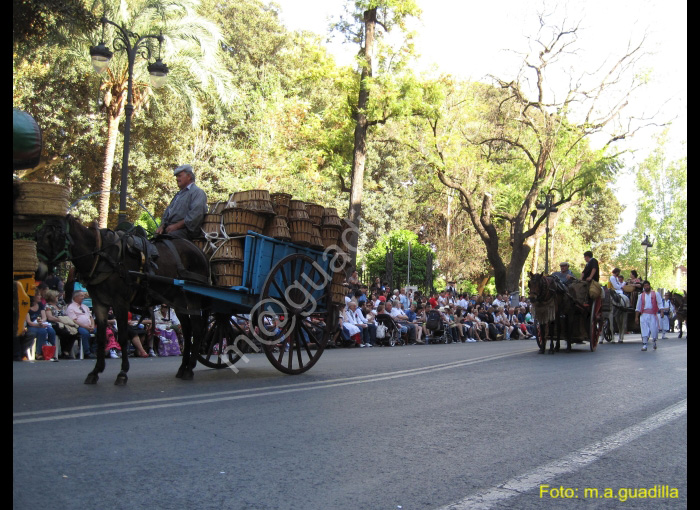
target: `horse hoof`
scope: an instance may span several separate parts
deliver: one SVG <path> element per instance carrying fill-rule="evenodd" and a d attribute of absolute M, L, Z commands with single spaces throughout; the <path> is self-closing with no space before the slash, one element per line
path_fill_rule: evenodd
<path fill-rule="evenodd" d="M 116 379 L 114 384 L 118 386 L 126 386 L 128 378 L 126 374 L 119 374 Z"/>
<path fill-rule="evenodd" d="M 193 380 L 194 375 L 192 371 L 183 371 L 183 375 L 182 373 L 181 378 L 183 380 L 189 380 L 187 381 Z"/>
<path fill-rule="evenodd" d="M 178 378 L 182 378 L 184 373 L 184 369 L 182 368 L 180 368 L 177 372 L 175 377 Z"/>
<path fill-rule="evenodd" d="M 540 349 L 539 352 L 539 354 L 544 354 L 545 352 L 545 350 L 544 349 Z"/>
<path fill-rule="evenodd" d="M 99 378 L 100 377 L 96 374 L 88 374 L 84 382 L 84 384 L 96 384 Z"/>

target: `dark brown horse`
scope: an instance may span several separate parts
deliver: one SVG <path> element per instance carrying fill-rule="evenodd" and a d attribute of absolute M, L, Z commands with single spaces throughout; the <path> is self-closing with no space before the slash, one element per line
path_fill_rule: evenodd
<path fill-rule="evenodd" d="M 675 320 L 678 324 L 679 334 L 678 338 L 681 338 L 683 333 L 683 323 L 686 322 L 686 331 L 687 329 L 687 293 L 688 292 L 684 291 L 684 296 L 677 293 L 672 293 L 671 300 L 675 309 Z"/>
<path fill-rule="evenodd" d="M 118 338 L 122 353 L 121 369 L 115 381 L 115 385 L 126 385 L 129 367 L 128 354 L 128 313 L 131 309 L 144 310 L 159 303 L 167 303 L 175 310 L 181 322 L 185 344 L 182 363 L 176 376 L 186 380 L 192 380 L 200 340 L 205 332 L 205 322 L 201 312 L 204 304 L 198 296 L 187 295 L 178 287 L 159 282 L 144 281 L 129 271 L 144 272 L 148 258 L 132 248 L 135 242 L 133 237 L 121 236 L 110 230 L 84 227 L 71 215 L 64 218 L 47 220 L 37 233 L 37 253 L 41 261 L 40 267 L 45 269 L 65 260 L 71 261 L 91 297 L 96 320 L 97 362 L 85 380 L 85 384 L 95 384 L 105 367 L 106 326 L 108 310 L 112 307 L 118 325 Z M 156 275 L 180 279 L 195 279 L 207 283 L 209 271 L 208 263 L 202 252 L 193 244 L 185 240 L 159 238 L 153 244 L 158 250 L 157 260 L 151 266 Z M 144 248 L 149 244 L 144 238 Z"/>
<path fill-rule="evenodd" d="M 571 350 L 571 346 L 569 326 L 570 322 L 568 318 L 573 310 L 573 303 L 569 295 L 559 289 L 554 277 L 545 276 L 544 273 L 534 274 L 528 271 L 528 290 L 535 317 L 539 325 L 537 332 L 537 337 L 540 353 L 544 353 L 546 348 L 546 337 L 550 336 L 550 354 L 560 350 L 560 343 L 562 331 L 566 327 L 567 350 Z M 554 345 L 554 334 L 550 334 L 550 324 L 554 324 L 556 332 L 556 349 Z"/>

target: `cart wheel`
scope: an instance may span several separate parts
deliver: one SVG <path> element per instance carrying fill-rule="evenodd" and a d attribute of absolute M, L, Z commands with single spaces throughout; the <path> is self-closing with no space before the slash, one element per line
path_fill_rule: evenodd
<path fill-rule="evenodd" d="M 242 350 L 244 347 L 239 341 L 236 346 L 236 350 L 227 349 L 228 346 L 232 346 L 240 334 L 246 334 L 236 323 L 232 323 L 229 315 L 220 313 L 216 313 L 211 321 L 206 335 L 202 344 L 201 350 L 197 357 L 198 361 L 209 368 L 219 369 L 231 366 L 240 360 Z"/>
<path fill-rule="evenodd" d="M 602 302 L 600 298 L 597 298 L 591 307 L 590 331 L 590 349 L 593 353 L 596 350 L 602 330 L 601 310 Z"/>
<path fill-rule="evenodd" d="M 279 261 L 269 273 L 262 288 L 260 302 L 253 311 L 251 326 L 255 325 L 255 330 L 262 344 L 265 354 L 274 367 L 284 373 L 294 375 L 305 372 L 315 364 L 322 354 L 331 336 L 336 333 L 338 316 L 337 308 L 330 301 L 330 279 L 309 256 L 301 254 L 291 254 Z"/>
<path fill-rule="evenodd" d="M 545 336 L 546 332 L 546 327 L 543 327 L 538 321 L 536 324 L 536 342 L 540 352 L 542 355 L 545 351 L 546 345 L 546 340 Z"/>
<path fill-rule="evenodd" d="M 608 342 L 612 342 L 613 336 L 613 334 L 610 320 L 605 318 L 603 326 L 603 336 L 604 340 Z"/>

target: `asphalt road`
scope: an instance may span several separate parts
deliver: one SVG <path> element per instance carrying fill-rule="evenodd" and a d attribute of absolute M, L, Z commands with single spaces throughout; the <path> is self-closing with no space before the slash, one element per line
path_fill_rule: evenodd
<path fill-rule="evenodd" d="M 13 507 L 19 509 L 319 509 L 355 509 L 384 510 L 486 508 L 687 508 L 687 338 L 665 340 L 656 351 L 641 352 L 639 335 L 632 335 L 622 344 L 601 344 L 593 354 L 585 343 L 568 352 L 538 355 L 534 340 L 364 349 L 329 349 L 309 372 L 295 377 L 278 373 L 262 354 L 251 355 L 238 372 L 197 367 L 194 382 L 174 378 L 180 358 L 133 359 L 127 387 L 113 386 L 120 360 L 107 360 L 107 368 L 96 387 L 82 384 L 93 361 L 13 363 Z"/>

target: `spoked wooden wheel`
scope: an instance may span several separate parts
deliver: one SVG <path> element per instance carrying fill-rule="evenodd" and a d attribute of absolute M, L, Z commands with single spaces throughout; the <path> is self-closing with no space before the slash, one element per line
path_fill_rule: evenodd
<path fill-rule="evenodd" d="M 239 361 L 243 352 L 247 352 L 247 342 L 240 342 L 240 335 L 246 335 L 246 333 L 236 322 L 231 320 L 231 316 L 226 314 L 219 313 L 215 313 L 210 323 L 199 353 L 197 357 L 199 362 L 208 367 L 218 369 L 228 367 Z"/>
<path fill-rule="evenodd" d="M 602 300 L 598 297 L 592 304 L 590 314 L 591 314 L 590 321 L 590 349 L 592 352 L 596 350 L 603 327 L 602 315 L 601 311 L 602 305 Z"/>
<path fill-rule="evenodd" d="M 294 375 L 307 371 L 318 361 L 337 325 L 337 310 L 330 300 L 330 277 L 308 256 L 301 254 L 291 254 L 279 261 L 270 272 L 263 286 L 260 296 L 260 302 L 253 311 L 251 324 L 263 345 L 263 349 L 269 361 L 281 372 Z"/>

